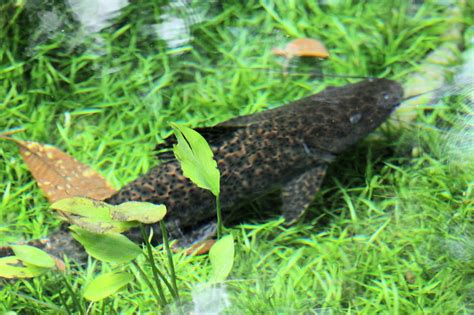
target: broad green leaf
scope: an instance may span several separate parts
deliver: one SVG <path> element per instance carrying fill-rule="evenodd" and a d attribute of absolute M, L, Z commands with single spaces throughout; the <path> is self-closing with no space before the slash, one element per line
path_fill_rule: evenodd
<path fill-rule="evenodd" d="M 112 233 L 100 234 L 87 231 L 77 226 L 71 226 L 72 236 L 83 245 L 87 253 L 96 259 L 107 262 L 122 263 L 126 263 L 134 259 L 143 252 L 140 247 L 131 241 L 126 236 L 116 233 Z"/>
<path fill-rule="evenodd" d="M 231 272 L 234 260 L 234 241 L 233 236 L 230 234 L 223 237 L 217 241 L 212 247 L 209 252 L 209 257 L 212 267 L 211 279 L 209 280 L 212 282 L 221 282 L 225 280 Z"/>
<path fill-rule="evenodd" d="M 89 198 L 81 197 L 74 197 L 70 198 L 65 198 L 53 203 L 51 206 L 53 209 L 84 217 L 99 219 L 104 220 L 104 222 L 110 221 L 111 219 L 109 211 L 112 206 L 106 203 L 101 201 L 97 201 Z"/>
<path fill-rule="evenodd" d="M 23 262 L 24 266 L 28 269 L 29 269 L 32 274 L 34 274 L 34 276 L 38 276 L 43 274 L 51 270 L 51 268 L 46 268 L 34 265 L 28 264 L 30 263 Z"/>
<path fill-rule="evenodd" d="M 220 175 L 216 162 L 213 157 L 213 153 L 210 147 L 204 138 L 197 132 L 192 129 L 174 124 L 172 124 L 178 143 L 173 148 L 174 153 L 181 166 L 184 175 L 194 182 L 197 186 L 211 191 L 215 196 L 219 195 L 220 189 Z"/>
<path fill-rule="evenodd" d="M 86 299 L 93 302 L 101 300 L 113 294 L 120 289 L 125 286 L 133 280 L 133 275 L 124 272 L 118 273 L 113 272 L 105 274 L 99 276 L 94 279 L 85 287 L 83 296 Z"/>
<path fill-rule="evenodd" d="M 146 202 L 126 202 L 119 205 L 113 207 L 110 211 L 111 216 L 114 220 L 123 221 L 138 221 L 147 224 L 155 223 L 163 219 L 165 215 L 167 210 L 165 205 L 158 205 Z"/>
<path fill-rule="evenodd" d="M 4 257 L 0 258 L 0 277 L 11 279 L 22 278 L 30 278 L 38 276 L 48 271 L 50 268 L 44 268 L 23 263 L 18 257 L 14 256 Z"/>
<path fill-rule="evenodd" d="M 27 264 L 36 266 L 44 268 L 52 268 L 55 266 L 55 262 L 53 258 L 48 254 L 42 250 L 38 248 L 32 246 L 26 245 L 12 245 L 11 247 L 15 254 L 17 258 Z"/>

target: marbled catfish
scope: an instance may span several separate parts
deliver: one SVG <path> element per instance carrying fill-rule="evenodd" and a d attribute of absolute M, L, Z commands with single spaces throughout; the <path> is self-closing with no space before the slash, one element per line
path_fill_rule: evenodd
<path fill-rule="evenodd" d="M 282 202 L 281 212 L 289 223 L 299 218 L 313 198 L 323 180 L 327 166 L 336 156 L 367 135 L 385 121 L 402 100 L 403 91 L 399 83 L 385 79 L 369 79 L 364 81 L 339 87 L 330 87 L 317 94 L 312 95 L 281 107 L 255 114 L 234 118 L 211 127 L 195 129 L 206 138 L 214 153 L 221 175 L 221 202 L 224 213 L 228 213 L 239 206 L 268 193 L 280 190 Z M 171 234 L 185 244 L 207 237 L 215 227 L 215 212 L 214 199 L 208 191 L 199 188 L 183 176 L 179 164 L 169 150 L 158 155 L 165 161 L 134 181 L 125 186 L 105 201 L 112 204 L 118 204 L 127 201 L 143 201 L 166 205 L 168 210 L 165 221 Z M 53 255 L 60 256 L 65 253 L 74 260 L 83 260 L 84 252 L 67 231 L 61 230 L 41 242 L 30 242 L 31 245 L 42 247 Z M 158 149 L 171 148 L 176 139 L 169 137 Z M 128 234 L 135 239 L 135 230 Z M 8 255 L 0 249 L 0 256 Z"/>
<path fill-rule="evenodd" d="M 384 122 L 402 99 L 403 91 L 399 83 L 386 79 L 369 79 L 364 81 L 339 87 L 330 87 L 317 94 L 299 100 L 285 106 L 255 114 L 234 118 L 211 127 L 197 129 L 208 141 L 215 155 L 221 175 L 221 202 L 225 213 L 242 204 L 277 189 L 281 190 L 283 216 L 290 222 L 296 220 L 304 211 L 318 190 L 324 176 L 328 164 L 339 154 L 364 137 Z M 172 231 L 193 231 L 197 226 L 211 223 L 215 217 L 214 197 L 207 191 L 199 188 L 184 177 L 179 164 L 169 151 L 158 156 L 168 161 L 153 168 L 147 173 L 124 187 L 106 201 L 115 204 L 131 200 L 165 204 L 169 210 L 165 220 Z M 175 140 L 170 137 L 158 149 L 170 148 Z"/>

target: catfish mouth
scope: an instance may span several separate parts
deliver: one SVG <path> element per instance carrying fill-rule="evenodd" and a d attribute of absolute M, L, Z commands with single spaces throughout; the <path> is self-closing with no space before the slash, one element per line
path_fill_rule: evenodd
<path fill-rule="evenodd" d="M 404 93 L 403 89 L 400 83 L 391 80 L 385 79 L 378 79 L 377 82 L 377 89 L 374 94 L 378 96 L 377 99 L 377 105 L 382 108 L 386 109 L 388 108 L 392 109 L 398 107 L 402 101 Z"/>

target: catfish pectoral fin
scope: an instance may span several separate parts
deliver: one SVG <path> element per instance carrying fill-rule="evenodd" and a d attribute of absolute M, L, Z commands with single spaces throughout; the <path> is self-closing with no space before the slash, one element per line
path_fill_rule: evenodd
<path fill-rule="evenodd" d="M 182 234 L 177 240 L 178 246 L 185 248 L 191 247 L 193 245 L 211 239 L 216 236 L 217 226 L 217 219 L 213 218 L 206 221 L 202 222 L 195 225 L 192 230 Z"/>
<path fill-rule="evenodd" d="M 292 224 L 298 220 L 302 216 L 312 200 L 315 194 L 319 189 L 326 173 L 327 166 L 325 163 L 314 167 L 288 181 L 282 188 L 282 213 L 288 224 Z"/>

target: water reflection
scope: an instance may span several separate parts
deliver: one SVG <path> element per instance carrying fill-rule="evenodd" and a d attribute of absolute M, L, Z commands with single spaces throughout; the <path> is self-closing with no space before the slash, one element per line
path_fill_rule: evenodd
<path fill-rule="evenodd" d="M 189 43 L 192 39 L 190 27 L 194 24 L 202 22 L 206 16 L 207 10 L 207 5 L 202 5 L 193 7 L 190 1 L 176 1 L 178 2 L 173 2 L 166 6 L 164 6 L 164 12 L 167 12 L 160 16 L 161 23 L 153 25 L 154 32 L 158 38 L 166 41 L 168 48 L 175 49 L 183 46 Z"/>
<path fill-rule="evenodd" d="M 76 18 L 81 24 L 82 29 L 87 33 L 96 33 L 109 26 L 114 22 L 112 20 L 120 14 L 120 10 L 129 4 L 129 0 L 103 0 L 99 1 L 93 0 L 66 0 Z"/>
<path fill-rule="evenodd" d="M 101 1 L 87 0 L 66 0 L 73 14 L 78 22 L 80 22 L 80 27 L 78 31 L 70 37 L 69 46 L 73 48 L 83 43 L 88 37 L 92 40 L 89 44 L 88 50 L 94 52 L 99 55 L 105 54 L 104 43 L 104 39 L 99 34 L 100 31 L 114 24 L 114 18 L 120 15 L 120 10 L 129 4 L 128 0 L 105 0 Z"/>
<path fill-rule="evenodd" d="M 64 27 L 64 17 L 57 9 L 53 8 L 49 10 L 41 10 L 37 11 L 37 8 L 33 5 L 29 5 L 25 6 L 31 11 L 36 11 L 39 20 L 38 25 L 34 31 L 29 39 L 29 44 L 26 49 L 28 56 L 33 56 L 36 52 L 36 46 L 37 46 L 55 37 L 59 33 L 64 33 L 63 25 Z"/>
<path fill-rule="evenodd" d="M 54 35 L 53 33 L 61 28 L 63 22 L 61 17 L 57 12 L 56 10 L 52 11 L 45 11 L 40 13 L 40 19 L 41 23 L 40 23 L 38 31 L 41 33 L 48 35 Z"/>
<path fill-rule="evenodd" d="M 183 45 L 187 44 L 190 40 L 189 27 L 183 19 L 178 17 L 172 16 L 166 16 L 166 19 L 163 23 L 154 25 L 154 29 L 158 37 L 166 41 L 169 48 L 176 48 Z"/>
<path fill-rule="evenodd" d="M 149 40 L 151 36 L 154 40 L 164 41 L 167 49 L 175 49 L 188 46 L 192 39 L 191 27 L 209 17 L 209 12 L 214 2 L 194 3 L 190 1 L 175 1 L 161 7 L 162 14 L 157 14 L 152 10 L 142 10 L 138 4 L 131 3 L 127 0 L 67 0 L 61 5 L 55 5 L 51 3 L 25 3 L 31 20 L 36 20 L 36 24 L 29 44 L 28 55 L 33 56 L 37 53 L 38 46 L 59 35 L 65 36 L 65 44 L 70 51 L 83 44 L 87 50 L 100 55 L 105 54 L 103 31 L 116 25 L 122 27 L 123 20 L 133 28 L 138 29 L 140 34 Z"/>

